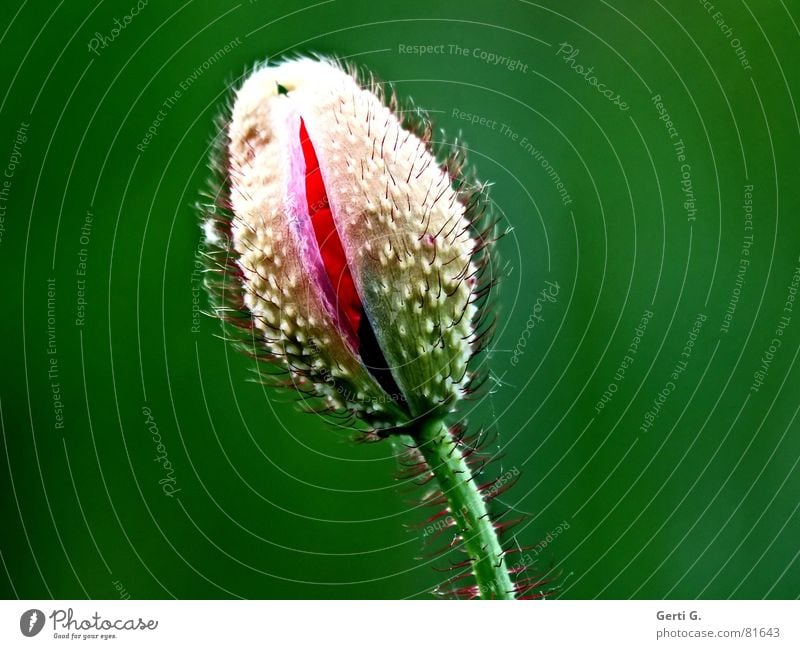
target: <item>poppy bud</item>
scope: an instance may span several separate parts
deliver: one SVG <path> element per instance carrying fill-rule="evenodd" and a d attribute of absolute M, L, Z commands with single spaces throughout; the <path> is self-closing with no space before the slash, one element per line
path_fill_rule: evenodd
<path fill-rule="evenodd" d="M 221 143 L 223 184 L 206 231 L 228 260 L 226 291 L 258 352 L 288 372 L 288 383 L 310 396 L 320 397 L 331 410 L 346 411 L 377 429 L 392 429 L 416 419 L 445 415 L 467 391 L 472 374 L 467 366 L 482 336 L 476 336 L 479 303 L 486 289 L 477 284 L 483 269 L 482 244 L 473 227 L 473 216 L 481 208 L 480 189 L 463 180 L 456 155 L 445 164 L 436 160 L 427 123 L 415 124 L 383 100 L 380 85 L 360 82 L 357 76 L 328 60 L 298 59 L 262 67 L 250 75 L 238 89 Z M 227 317 L 230 308 L 221 305 L 220 314 Z"/>

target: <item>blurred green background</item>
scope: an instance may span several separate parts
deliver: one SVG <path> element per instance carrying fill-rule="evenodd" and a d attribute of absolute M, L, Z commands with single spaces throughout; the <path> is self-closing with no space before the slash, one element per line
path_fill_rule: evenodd
<path fill-rule="evenodd" d="M 448 558 L 425 558 L 424 531 L 412 528 L 430 515 L 395 479 L 397 465 L 388 444 L 357 445 L 311 416 L 298 414 L 290 398 L 248 381 L 253 363 L 220 340 L 218 324 L 196 313 L 206 305 L 194 270 L 201 239 L 193 206 L 205 182 L 208 145 L 218 107 L 244 72 L 264 58 L 315 51 L 335 54 L 366 66 L 426 108 L 451 137 L 461 131 L 510 231 L 500 244 L 502 282 L 497 314 L 501 325 L 489 357 L 492 391 L 466 408 L 471 422 L 496 430 L 494 475 L 519 469 L 520 480 L 499 506 L 529 514 L 515 535 L 538 571 L 559 574 L 563 598 L 796 598 L 800 592 L 800 439 L 798 369 L 800 307 L 792 302 L 800 253 L 798 159 L 798 2 L 518 2 L 239 2 L 123 2 L 6 2 L 0 24 L 3 82 L 0 86 L 0 253 L 3 275 L 0 489 L 0 594 L 7 598 L 388 598 L 429 597 Z M 414 55 L 414 45 L 441 46 Z"/>

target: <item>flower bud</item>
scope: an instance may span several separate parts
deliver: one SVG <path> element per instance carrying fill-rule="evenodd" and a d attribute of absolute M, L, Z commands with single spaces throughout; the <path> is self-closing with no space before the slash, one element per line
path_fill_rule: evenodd
<path fill-rule="evenodd" d="M 486 261 L 482 243 L 473 226 L 473 217 L 481 208 L 480 188 L 466 182 L 452 164 L 438 162 L 430 144 L 430 129 L 414 125 L 383 101 L 379 85 L 360 82 L 357 76 L 326 60 L 299 59 L 263 67 L 248 77 L 237 92 L 224 134 L 221 196 L 207 232 L 230 262 L 225 291 L 242 313 L 258 352 L 288 372 L 290 384 L 306 394 L 322 398 L 329 409 L 349 412 L 375 428 L 392 428 L 422 417 L 445 414 L 466 392 L 472 375 L 468 365 L 477 345 L 478 306 L 488 288 L 477 286 Z"/>

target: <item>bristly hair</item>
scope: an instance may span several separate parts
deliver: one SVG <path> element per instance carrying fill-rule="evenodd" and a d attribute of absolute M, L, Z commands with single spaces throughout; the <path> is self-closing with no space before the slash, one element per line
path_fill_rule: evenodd
<path fill-rule="evenodd" d="M 447 504 L 447 500 L 440 488 L 430 488 L 433 474 L 417 449 L 413 446 L 405 449 L 400 458 L 400 470 L 396 478 L 404 483 L 409 482 L 424 493 L 416 502 L 434 512 L 420 523 L 409 526 L 409 530 L 416 534 L 423 532 L 423 553 L 418 559 L 429 561 L 438 557 L 448 558 L 447 565 L 435 569 L 439 572 L 452 574 L 434 590 L 434 595 L 441 598 L 476 599 L 483 595 L 470 568 L 472 561 L 468 556 L 463 542 Z M 515 599 L 544 599 L 558 594 L 558 575 L 552 575 L 549 571 L 537 572 L 534 568 L 534 561 L 527 552 L 537 546 L 520 546 L 515 536 L 508 533 L 526 519 L 527 515 L 513 515 L 513 509 L 491 514 L 494 527 L 502 543 L 503 551 L 498 560 L 506 563 L 514 586 Z M 460 449 L 472 473 L 482 497 L 490 508 L 499 498 L 516 484 L 518 477 L 501 483 L 502 476 L 488 480 L 483 474 L 501 457 L 487 449 L 492 446 L 493 434 L 482 429 L 470 434 L 465 421 L 450 427 L 450 433 Z"/>

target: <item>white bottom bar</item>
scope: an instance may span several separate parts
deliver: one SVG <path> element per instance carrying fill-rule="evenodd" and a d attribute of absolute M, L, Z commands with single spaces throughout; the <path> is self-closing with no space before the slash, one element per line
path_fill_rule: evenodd
<path fill-rule="evenodd" d="M 0 601 L 0 647 L 83 646 L 145 647 L 149 649 L 224 645 L 233 649 L 256 647 L 294 648 L 405 649 L 412 647 L 512 647 L 581 646 L 627 648 L 685 646 L 800 647 L 799 625 L 800 605 L 797 601 L 532 601 L 528 602 L 390 601 L 95 601 Z"/>

